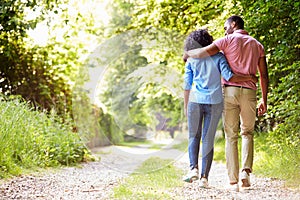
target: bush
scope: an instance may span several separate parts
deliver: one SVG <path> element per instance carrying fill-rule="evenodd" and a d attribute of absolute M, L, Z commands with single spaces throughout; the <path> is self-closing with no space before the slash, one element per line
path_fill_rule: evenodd
<path fill-rule="evenodd" d="M 26 103 L 21 101 L 17 98 L 6 100 L 2 97 L 0 101 L 0 108 L 1 112 L 0 125 L 0 177 L 4 177 L 10 174 L 13 175 L 21 174 L 22 168 L 47 167 L 52 167 L 62 165 L 71 165 L 89 158 L 89 152 L 80 138 L 77 133 L 72 132 L 72 125 L 71 121 L 64 121 L 53 112 L 48 115 L 42 112 L 37 111 L 33 109 Z"/>
<path fill-rule="evenodd" d="M 284 146 L 295 151 L 299 151 L 300 137 L 300 126 L 299 122 L 300 98 L 299 94 L 300 88 L 300 82 L 299 78 L 300 72 L 299 68 L 300 62 L 299 61 L 284 70 L 291 72 L 286 76 L 281 78 L 279 86 L 272 91 L 274 91 L 271 95 L 270 100 L 272 103 L 269 107 L 271 118 L 276 119 L 276 124 L 274 124 L 274 130 L 270 132 L 268 139 L 269 140 L 269 144 L 273 149 L 277 151 L 281 151 L 281 148 Z"/>

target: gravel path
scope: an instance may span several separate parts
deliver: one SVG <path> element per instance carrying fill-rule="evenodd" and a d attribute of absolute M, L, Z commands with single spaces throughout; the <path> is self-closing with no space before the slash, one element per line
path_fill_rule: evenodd
<path fill-rule="evenodd" d="M 188 167 L 188 155 L 167 147 L 161 151 L 150 150 L 145 146 L 137 148 L 109 147 L 94 149 L 94 153 L 101 155 L 101 161 L 82 164 L 80 167 L 73 167 L 65 168 L 52 172 L 40 173 L 36 175 L 17 177 L 0 184 L 0 199 L 7 200 L 11 199 L 46 200 L 78 200 L 109 199 L 113 191 L 112 189 L 119 184 L 120 179 L 124 178 L 134 171 L 143 161 L 152 156 L 158 156 L 162 158 L 170 158 L 175 160 L 175 166 L 185 171 Z M 284 187 L 284 182 L 267 178 L 259 178 L 252 175 L 253 189 L 251 190 L 236 192 L 229 192 L 223 189 L 227 182 L 226 170 L 224 165 L 219 163 L 213 163 L 210 176 L 209 183 L 212 189 L 199 189 L 196 183 L 184 183 L 184 187 L 176 188 L 170 195 L 175 199 L 247 199 L 290 200 L 300 200 L 300 192 L 291 190 Z"/>
<path fill-rule="evenodd" d="M 229 182 L 227 175 L 226 166 L 223 164 L 214 162 L 210 173 L 209 180 L 210 189 L 203 189 L 199 188 L 197 183 L 185 183 L 183 188 L 177 188 L 174 192 L 174 197 L 183 193 L 186 198 L 183 199 L 205 199 L 240 200 L 262 200 L 260 199 L 269 200 L 300 200 L 300 191 L 293 190 L 285 187 L 284 181 L 277 180 L 270 178 L 261 178 L 251 174 L 251 181 L 252 185 L 250 190 L 240 190 L 239 192 L 227 191 L 225 188 Z M 186 154 L 185 158 L 185 162 L 182 160 L 176 164 L 177 168 L 183 165 L 188 162 L 188 157 Z"/>

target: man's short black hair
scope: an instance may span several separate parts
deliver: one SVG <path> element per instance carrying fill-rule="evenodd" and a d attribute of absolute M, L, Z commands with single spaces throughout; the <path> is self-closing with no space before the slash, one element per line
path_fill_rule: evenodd
<path fill-rule="evenodd" d="M 240 29 L 244 29 L 244 21 L 243 20 L 240 16 L 234 15 L 230 17 L 226 20 L 230 22 L 235 22 L 238 28 Z"/>
<path fill-rule="evenodd" d="M 189 34 L 190 35 L 186 38 L 184 46 L 184 50 L 187 51 L 194 49 L 201 48 L 209 45 L 213 42 L 213 38 L 208 32 L 206 29 L 198 29 L 200 30 L 193 31 L 193 32 Z"/>

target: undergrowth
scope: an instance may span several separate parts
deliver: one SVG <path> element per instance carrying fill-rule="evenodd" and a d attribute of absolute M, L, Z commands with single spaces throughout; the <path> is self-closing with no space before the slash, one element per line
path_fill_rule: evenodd
<path fill-rule="evenodd" d="M 71 165 L 85 160 L 91 157 L 89 151 L 77 133 L 72 132 L 72 125 L 71 120 L 67 121 L 62 119 L 53 112 L 49 114 L 35 110 L 27 103 L 17 98 L 7 100 L 1 97 L 0 102 L 0 153 L 0 178 L 8 177 L 12 175 L 18 175 L 25 171 L 23 170 L 39 167 L 53 167 L 61 165 Z"/>

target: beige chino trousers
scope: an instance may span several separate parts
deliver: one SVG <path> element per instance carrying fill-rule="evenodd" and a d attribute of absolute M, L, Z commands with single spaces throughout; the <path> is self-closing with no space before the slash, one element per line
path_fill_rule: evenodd
<path fill-rule="evenodd" d="M 239 182 L 239 166 L 238 143 L 239 129 L 241 130 L 242 146 L 241 150 L 242 158 L 242 169 L 250 169 L 252 172 L 253 158 L 253 133 L 255 124 L 256 116 L 256 90 L 249 89 L 229 86 L 224 88 L 224 103 L 223 122 L 225 134 L 226 142 L 226 164 L 230 183 Z"/>

